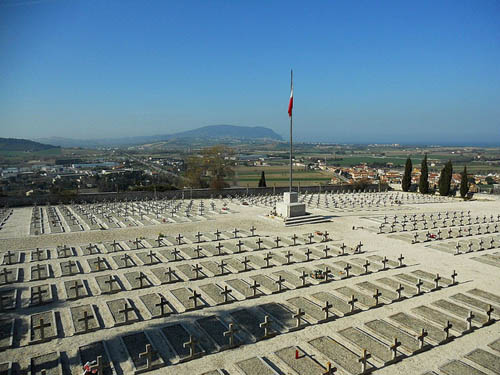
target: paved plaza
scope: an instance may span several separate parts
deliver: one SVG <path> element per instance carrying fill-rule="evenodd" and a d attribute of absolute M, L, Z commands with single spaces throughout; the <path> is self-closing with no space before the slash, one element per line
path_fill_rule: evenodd
<path fill-rule="evenodd" d="M 2 209 L 0 215 L 0 374 L 81 374 L 87 361 L 97 374 L 237 375 L 420 374 L 457 375 L 500 374 L 500 199 L 492 195 L 476 195 L 472 201 L 400 192 L 332 193 L 309 193 L 304 189 L 299 196 L 314 220 L 304 225 L 286 225 L 273 215 L 278 195 L 220 197 L 211 199 L 185 199 L 57 205 Z"/>

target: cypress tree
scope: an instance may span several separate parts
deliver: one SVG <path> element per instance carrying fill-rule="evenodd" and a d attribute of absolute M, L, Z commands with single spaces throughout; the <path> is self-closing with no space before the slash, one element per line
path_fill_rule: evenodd
<path fill-rule="evenodd" d="M 405 192 L 409 191 L 411 184 L 412 163 L 412 162 L 409 156 L 406 162 L 404 175 L 402 181 L 402 190 Z"/>
<path fill-rule="evenodd" d="M 451 182 L 453 171 L 451 160 L 449 160 L 445 165 L 442 170 L 440 176 L 438 186 L 439 188 L 439 192 L 441 196 L 446 196 L 450 194 Z"/>
<path fill-rule="evenodd" d="M 464 169 L 461 175 L 460 194 L 462 198 L 465 198 L 469 190 L 469 185 L 467 171 L 466 165 L 465 167 L 464 165 Z"/>
<path fill-rule="evenodd" d="M 421 173 L 419 181 L 419 191 L 423 194 L 428 194 L 429 190 L 428 177 L 427 154 L 426 153 L 423 160 L 422 159 L 421 168 Z"/>
<path fill-rule="evenodd" d="M 260 181 L 259 179 L 258 187 L 266 187 L 266 184 L 265 173 L 263 170 L 261 173 Z"/>

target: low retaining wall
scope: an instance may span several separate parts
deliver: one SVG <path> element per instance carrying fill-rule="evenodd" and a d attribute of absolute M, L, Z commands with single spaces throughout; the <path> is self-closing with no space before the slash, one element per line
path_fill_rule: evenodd
<path fill-rule="evenodd" d="M 189 199 L 202 198 L 206 199 L 210 198 L 247 195 L 277 194 L 281 194 L 289 190 L 288 187 L 268 187 L 264 188 L 254 187 L 251 188 L 239 187 L 220 190 L 206 189 L 192 189 L 174 190 L 162 192 L 141 191 L 100 193 L 69 195 L 42 195 L 23 197 L 0 197 L 0 207 L 15 207 L 51 204 L 53 205 L 61 203 L 67 204 L 72 202 L 77 203 L 90 203 L 110 201 L 137 200 L 152 199 L 179 198 Z M 354 185 L 316 185 L 310 186 L 294 187 L 294 191 L 313 193 L 323 192 L 327 191 L 332 192 L 351 192 L 356 191 Z M 364 191 L 368 192 L 387 191 L 389 187 L 383 183 L 380 187 L 377 183 L 366 187 Z"/>

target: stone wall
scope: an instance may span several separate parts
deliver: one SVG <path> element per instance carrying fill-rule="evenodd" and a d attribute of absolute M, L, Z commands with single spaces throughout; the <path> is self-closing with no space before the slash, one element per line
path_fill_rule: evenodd
<path fill-rule="evenodd" d="M 254 187 L 250 188 L 240 187 L 220 190 L 204 189 L 193 189 L 175 190 L 155 193 L 148 191 L 97 193 L 73 195 L 69 196 L 59 195 L 45 195 L 22 197 L 0 197 L 0 207 L 14 207 L 38 205 L 66 203 L 74 202 L 79 203 L 103 202 L 104 201 L 140 200 L 158 198 L 183 198 L 188 199 L 203 198 L 207 199 L 212 197 L 216 198 L 220 196 L 224 197 L 240 195 L 281 194 L 289 190 L 288 187 L 268 187 L 264 188 Z M 315 185 L 311 186 L 294 187 L 294 191 L 313 193 L 329 191 L 336 192 L 350 192 L 354 191 L 354 185 Z M 379 191 L 379 184 L 368 185 L 365 191 Z M 389 186 L 381 184 L 381 191 L 387 191 Z"/>

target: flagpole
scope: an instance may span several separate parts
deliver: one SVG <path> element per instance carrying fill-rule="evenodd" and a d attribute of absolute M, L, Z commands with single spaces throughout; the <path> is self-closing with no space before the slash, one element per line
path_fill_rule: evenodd
<path fill-rule="evenodd" d="M 292 161 L 293 144 L 292 131 L 292 111 L 290 114 L 290 153 L 289 157 L 290 161 L 290 175 L 289 188 L 290 194 L 292 191 L 292 185 L 293 177 L 292 172 L 293 174 Z M 291 91 L 293 88 L 293 70 L 291 70 Z"/>

